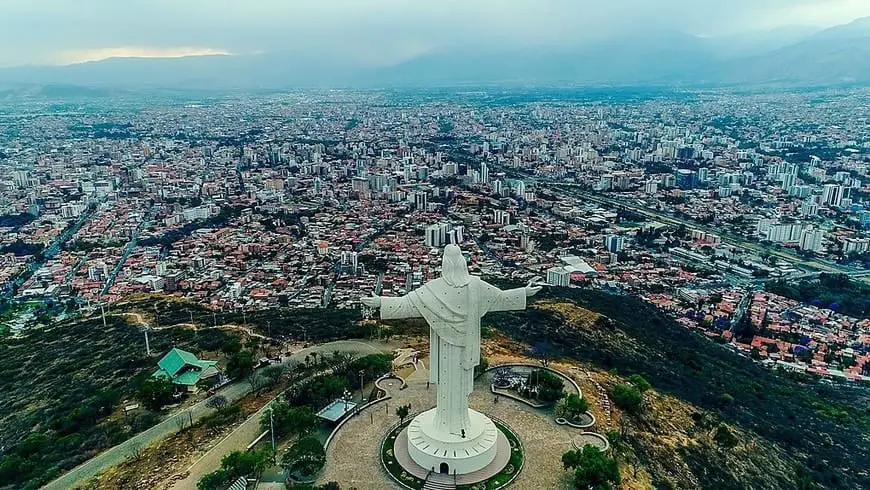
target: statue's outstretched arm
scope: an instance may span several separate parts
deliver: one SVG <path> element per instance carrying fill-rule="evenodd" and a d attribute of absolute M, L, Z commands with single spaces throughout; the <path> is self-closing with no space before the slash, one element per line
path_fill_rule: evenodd
<path fill-rule="evenodd" d="M 541 288 L 536 282 L 538 278 L 534 278 L 527 286 L 523 287 L 506 290 L 501 290 L 494 286 L 482 281 L 483 289 L 481 296 L 483 304 L 481 308 L 482 312 L 495 311 L 503 311 L 524 310 L 527 306 L 526 298 L 537 293 Z"/>
<path fill-rule="evenodd" d="M 481 295 L 482 307 L 482 312 L 524 310 L 526 307 L 526 292 L 525 288 L 518 288 L 506 290 L 501 290 L 494 286 L 484 283 L 484 290 Z"/>
<path fill-rule="evenodd" d="M 380 315 L 382 319 L 397 319 L 418 318 L 422 316 L 408 296 L 408 294 L 400 297 L 392 297 L 374 296 L 366 298 L 362 298 L 362 302 L 367 306 L 380 309 Z"/>

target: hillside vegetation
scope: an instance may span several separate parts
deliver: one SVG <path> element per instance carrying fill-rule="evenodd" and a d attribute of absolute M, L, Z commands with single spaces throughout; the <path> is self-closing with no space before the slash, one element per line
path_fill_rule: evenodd
<path fill-rule="evenodd" d="M 678 410 L 664 401 L 661 409 L 627 417 L 639 435 L 633 439 L 633 450 L 657 487 L 736 489 L 751 488 L 813 488 L 814 483 L 825 488 L 870 488 L 870 448 L 870 414 L 866 400 L 854 391 L 843 391 L 808 380 L 771 372 L 679 326 L 662 312 L 638 299 L 590 289 L 552 289 L 527 311 L 491 314 L 484 320 L 514 338 L 532 345 L 537 355 L 584 361 L 624 375 L 642 374 L 659 392 L 701 409 L 696 412 Z M 729 443 L 713 450 L 698 441 L 717 436 Z M 673 410 L 674 419 L 662 415 Z"/>
<path fill-rule="evenodd" d="M 159 357 L 146 357 L 143 334 L 124 317 L 108 317 L 105 328 L 100 317 L 60 324 L 50 328 L 32 331 L 25 338 L 7 338 L 0 342 L 0 427 L 0 488 L 11 484 L 13 488 L 35 488 L 102 451 L 151 426 L 159 420 L 158 415 L 147 411 L 125 417 L 117 415 L 121 402 L 132 397 L 140 380 L 154 372 Z M 153 333 L 150 337 L 152 352 L 162 354 L 174 346 L 195 352 L 214 351 L 232 335 L 219 331 L 203 335 L 180 327 Z"/>
<path fill-rule="evenodd" d="M 772 293 L 816 306 L 833 310 L 843 314 L 859 318 L 870 318 L 870 285 L 854 280 L 843 274 L 828 274 L 822 273 L 817 280 L 802 280 L 798 282 L 792 282 L 783 280 L 771 281 L 766 284 L 766 290 Z"/>
<path fill-rule="evenodd" d="M 48 328 L 29 331 L 23 338 L 0 338 L 0 489 L 36 488 L 101 452 L 152 426 L 160 420 L 159 414 L 141 410 L 126 417 L 121 413 L 122 402 L 133 398 L 141 381 L 153 373 L 160 356 L 173 347 L 188 350 L 205 358 L 220 359 L 219 350 L 230 340 L 255 334 L 315 342 L 366 336 L 371 328 L 359 323 L 359 312 L 352 310 L 297 310 L 279 309 L 258 311 L 215 313 L 197 304 L 161 295 L 145 295 L 111 306 L 105 327 L 100 315 L 63 322 Z M 140 327 L 149 324 L 152 357 L 146 356 L 144 337 Z M 260 352 L 275 351 L 278 341 L 255 342 Z"/>

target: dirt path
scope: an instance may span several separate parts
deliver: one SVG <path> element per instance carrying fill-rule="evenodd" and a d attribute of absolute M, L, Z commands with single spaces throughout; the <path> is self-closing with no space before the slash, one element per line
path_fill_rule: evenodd
<path fill-rule="evenodd" d="M 150 323 L 146 322 L 142 314 L 137 312 L 110 313 L 106 316 L 127 316 L 134 317 L 137 324 L 141 326 L 149 327 L 153 331 L 158 331 L 176 328 L 187 328 L 195 331 L 210 330 L 230 330 L 239 331 L 251 337 L 270 340 L 271 338 L 255 332 L 250 327 L 234 324 L 225 324 L 213 326 L 204 326 L 192 323 L 181 323 L 156 327 L 150 327 Z"/>

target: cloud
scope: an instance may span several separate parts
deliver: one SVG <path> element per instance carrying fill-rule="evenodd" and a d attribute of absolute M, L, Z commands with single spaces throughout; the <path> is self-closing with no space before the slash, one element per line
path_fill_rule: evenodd
<path fill-rule="evenodd" d="M 222 55 L 231 55 L 229 51 L 219 49 L 199 47 L 129 47 L 122 47 L 69 50 L 60 51 L 57 55 L 57 63 L 62 64 L 70 64 L 103 60 L 111 58 L 175 58 L 191 56 Z"/>
<path fill-rule="evenodd" d="M 91 0 L 0 0 L 0 65 L 58 63 L 90 59 L 113 50 L 133 49 L 143 53 L 176 52 L 190 46 L 221 52 L 245 53 L 279 51 L 294 51 L 334 57 L 337 62 L 388 63 L 445 47 L 508 47 L 581 43 L 590 38 L 648 29 L 674 29 L 699 34 L 721 34 L 793 24 L 832 25 L 870 14 L 870 0 L 357 0 Z"/>

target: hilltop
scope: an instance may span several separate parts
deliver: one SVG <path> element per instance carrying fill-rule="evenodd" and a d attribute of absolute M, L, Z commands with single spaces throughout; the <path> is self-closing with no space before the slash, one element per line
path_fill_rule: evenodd
<path fill-rule="evenodd" d="M 643 409 L 636 413 L 614 411 L 611 417 L 597 411 L 601 431 L 622 431 L 626 443 L 617 453 L 625 482 L 634 488 L 857 488 L 870 486 L 870 449 L 870 414 L 862 394 L 817 384 L 814 380 L 770 371 L 682 327 L 655 308 L 638 299 L 591 289 L 550 288 L 526 311 L 490 314 L 483 319 L 486 355 L 495 360 L 533 356 L 552 360 L 554 367 L 582 369 L 608 391 L 634 373 L 644 376 L 654 388 L 645 395 Z M 104 328 L 98 315 L 31 332 L 24 339 L 4 339 L 0 345 L 0 386 L 7 395 L 0 406 L 4 427 L 2 444 L 9 449 L 0 462 L 0 471 L 29 471 L 20 475 L 21 488 L 33 488 L 105 448 L 155 423 L 156 417 L 146 414 L 130 424 L 118 418 L 119 401 L 130 395 L 136 378 L 152 371 L 155 360 L 144 355 L 140 327 L 144 323 L 163 325 L 152 338 L 152 348 L 159 352 L 175 345 L 197 352 L 215 352 L 223 342 L 233 338 L 251 339 L 269 332 L 284 338 L 318 341 L 370 335 L 372 323 L 360 321 L 357 310 L 273 310 L 228 314 L 222 319 L 196 304 L 150 295 L 114 306 Z M 420 322 L 391 322 L 379 331 L 383 334 L 426 338 Z M 595 398 L 593 387 L 584 386 L 584 392 Z M 25 456 L 32 466 L 21 467 Z M 91 407 L 87 413 L 75 407 Z"/>

